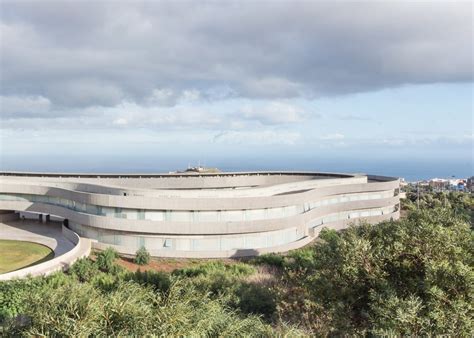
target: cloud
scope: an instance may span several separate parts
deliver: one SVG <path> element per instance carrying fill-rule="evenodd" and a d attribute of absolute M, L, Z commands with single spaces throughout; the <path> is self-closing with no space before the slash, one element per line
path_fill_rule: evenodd
<path fill-rule="evenodd" d="M 233 98 L 282 100 L 288 98 L 310 98 L 376 90 L 408 84 L 472 81 L 473 72 L 471 3 L 457 2 L 305 2 L 285 3 L 235 2 L 198 4 L 179 2 L 172 3 L 141 1 L 128 2 L 24 1 L 3 1 L 2 6 L 0 32 L 2 36 L 1 60 L 2 76 L 2 96 L 45 97 L 53 107 L 77 108 L 98 106 L 114 107 L 126 101 L 141 104 L 172 106 L 187 100 L 219 100 Z"/>
<path fill-rule="evenodd" d="M 55 102 L 57 106 L 62 106 L 79 108 L 93 106 L 114 106 L 121 103 L 126 97 L 121 87 L 109 82 L 95 79 L 74 79 L 52 84 L 47 90 L 50 98 Z"/>
<path fill-rule="evenodd" d="M 120 126 L 124 126 L 128 125 L 128 120 L 125 118 L 119 118 L 115 119 L 112 123 L 115 125 Z"/>
<path fill-rule="evenodd" d="M 147 99 L 147 103 L 152 106 L 154 105 L 165 106 L 173 106 L 175 105 L 177 101 L 177 97 L 174 91 L 168 88 L 163 88 L 165 89 L 154 89 L 151 94 Z"/>
<path fill-rule="evenodd" d="M 222 114 L 217 114 L 203 107 L 199 107 L 184 105 L 169 107 L 142 106 L 128 102 L 116 107 L 103 109 L 97 108 L 103 113 L 103 117 L 95 122 L 100 125 L 104 120 L 113 121 L 107 127 L 124 127 L 143 128 L 159 130 L 185 130 L 196 129 L 196 125 L 201 129 L 227 128 L 228 124 Z"/>
<path fill-rule="evenodd" d="M 301 108 L 290 104 L 278 102 L 270 102 L 272 103 L 257 107 L 253 105 L 247 105 L 241 108 L 234 116 L 237 118 L 242 118 L 246 120 L 257 121 L 265 125 L 270 125 L 294 123 L 301 122 L 306 119 L 308 114 Z"/>
<path fill-rule="evenodd" d="M 216 134 L 213 139 L 214 143 L 219 143 L 236 145 L 241 144 L 270 145 L 280 144 L 283 145 L 294 145 L 302 140 L 302 136 L 297 132 L 271 130 L 264 130 L 260 131 L 227 131 Z"/>
<path fill-rule="evenodd" d="M 51 104 L 50 100 L 42 96 L 0 96 L 0 104 L 1 116 L 4 118 L 15 118 L 19 117 L 24 118 L 35 118 L 47 116 L 51 111 Z"/>
<path fill-rule="evenodd" d="M 200 100 L 202 95 L 200 91 L 196 89 L 192 89 L 184 90 L 181 92 L 177 92 L 172 89 L 168 88 L 161 88 L 159 89 L 154 89 L 151 94 L 146 100 L 146 104 L 150 106 L 162 106 L 171 107 L 181 103 L 182 104 L 191 103 Z"/>

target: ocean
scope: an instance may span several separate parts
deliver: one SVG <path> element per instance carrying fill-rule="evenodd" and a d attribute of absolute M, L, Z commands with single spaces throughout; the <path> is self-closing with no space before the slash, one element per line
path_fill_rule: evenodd
<path fill-rule="evenodd" d="M 340 172 L 355 173 L 365 173 L 401 177 L 408 181 L 415 181 L 437 177 L 442 178 L 464 178 L 474 175 L 472 159 L 449 159 L 443 158 L 421 159 L 368 159 L 352 157 L 348 158 L 314 157 L 285 156 L 281 157 L 258 157 L 228 156 L 224 158 L 215 156 L 210 159 L 185 158 L 181 157 L 123 156 L 96 156 L 83 157 L 63 156 L 59 157 L 21 156 L 7 157 L 3 155 L 0 159 L 0 170 L 5 171 L 85 172 L 109 173 L 160 173 L 186 169 L 188 165 L 195 166 L 199 164 L 209 167 L 216 167 L 223 171 L 269 171 L 267 170 Z"/>

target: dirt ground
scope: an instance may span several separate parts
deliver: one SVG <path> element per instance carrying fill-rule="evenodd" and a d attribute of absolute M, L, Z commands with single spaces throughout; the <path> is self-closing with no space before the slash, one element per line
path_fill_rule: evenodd
<path fill-rule="evenodd" d="M 178 269 L 194 266 L 205 262 L 214 261 L 210 259 L 186 259 L 152 258 L 149 264 L 145 265 L 139 265 L 134 263 L 133 258 L 121 257 L 115 262 L 119 265 L 125 268 L 130 271 L 134 272 L 139 269 L 142 271 L 146 271 L 150 270 L 154 271 L 171 272 Z M 234 264 L 238 262 L 238 260 L 226 259 L 217 259 L 225 264 Z"/>

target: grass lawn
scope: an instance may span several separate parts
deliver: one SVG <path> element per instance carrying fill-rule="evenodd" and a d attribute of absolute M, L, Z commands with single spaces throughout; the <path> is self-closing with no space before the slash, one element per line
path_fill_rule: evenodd
<path fill-rule="evenodd" d="M 39 244 L 25 241 L 5 240 L 0 240 L 0 274 L 17 270 L 26 267 L 41 263 L 50 259 L 54 258 L 54 252 L 49 247 Z"/>

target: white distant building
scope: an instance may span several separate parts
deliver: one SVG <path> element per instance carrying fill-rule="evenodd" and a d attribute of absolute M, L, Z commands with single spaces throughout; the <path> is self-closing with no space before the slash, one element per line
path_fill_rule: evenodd
<path fill-rule="evenodd" d="M 447 179 L 438 178 L 434 178 L 434 179 L 429 180 L 428 185 L 429 183 L 429 186 L 435 189 L 439 189 L 443 190 L 447 188 L 448 188 L 449 182 Z"/>

